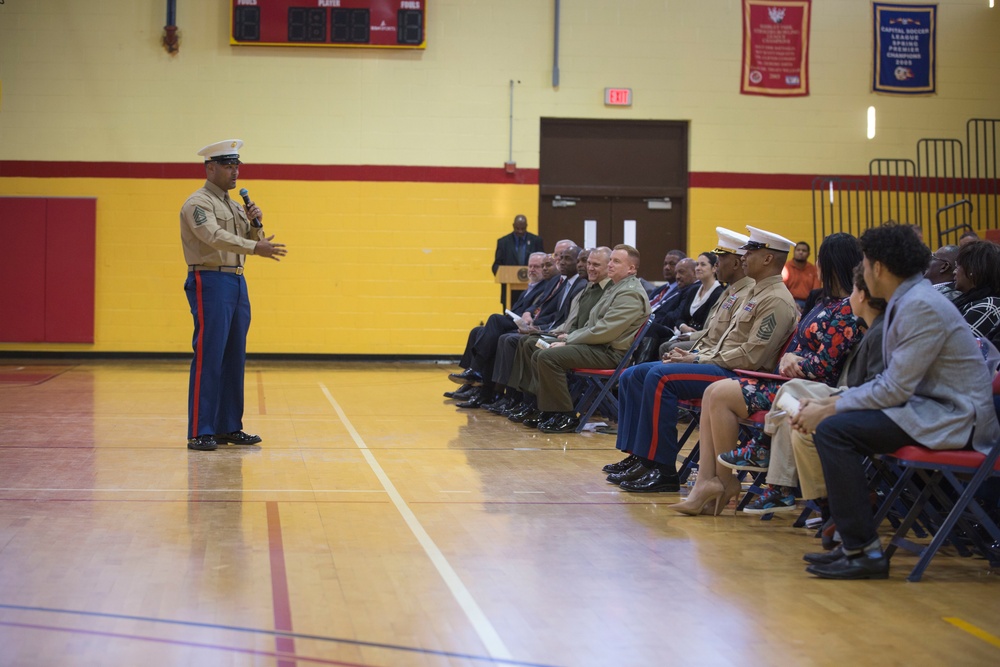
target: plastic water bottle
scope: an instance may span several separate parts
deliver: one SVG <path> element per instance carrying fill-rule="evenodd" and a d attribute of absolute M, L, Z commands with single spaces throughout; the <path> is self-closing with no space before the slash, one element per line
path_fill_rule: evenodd
<path fill-rule="evenodd" d="M 698 467 L 693 467 L 689 472 L 686 482 L 686 486 L 690 488 L 694 486 L 696 482 L 699 470 Z"/>

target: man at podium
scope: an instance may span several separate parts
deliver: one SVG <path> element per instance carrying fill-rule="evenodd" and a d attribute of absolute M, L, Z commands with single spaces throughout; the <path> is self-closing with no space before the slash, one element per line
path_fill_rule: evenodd
<path fill-rule="evenodd" d="M 513 222 L 513 232 L 498 239 L 492 271 L 495 276 L 500 266 L 526 266 L 529 256 L 535 252 L 544 252 L 544 243 L 542 238 L 527 231 L 527 219 L 525 215 L 517 214 Z M 506 286 L 501 284 L 501 301 L 505 309 L 509 306 L 506 300 Z M 512 295 L 512 302 L 518 298 L 521 292 L 516 290 Z"/>

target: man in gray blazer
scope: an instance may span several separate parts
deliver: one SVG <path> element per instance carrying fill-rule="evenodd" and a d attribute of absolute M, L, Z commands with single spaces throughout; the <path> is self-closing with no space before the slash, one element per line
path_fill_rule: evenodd
<path fill-rule="evenodd" d="M 843 541 L 840 547 L 828 553 L 806 554 L 807 571 L 823 579 L 887 579 L 890 565 L 882 550 L 873 519 L 864 464 L 866 458 L 916 443 L 932 449 L 960 449 L 970 446 L 984 452 L 1000 435 L 991 392 L 992 369 L 988 368 L 971 332 L 958 311 L 922 277 L 931 256 L 914 227 L 889 223 L 869 230 L 861 236 L 865 280 L 873 296 L 889 301 L 884 318 L 883 356 L 886 369 L 870 381 L 825 399 L 804 399 L 792 426 L 806 433 L 813 433 L 828 489 L 830 512 Z"/>

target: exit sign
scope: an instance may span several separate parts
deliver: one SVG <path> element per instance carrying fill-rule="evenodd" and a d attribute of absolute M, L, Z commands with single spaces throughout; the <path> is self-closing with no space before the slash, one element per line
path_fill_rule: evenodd
<path fill-rule="evenodd" d="M 632 106 L 632 90 L 629 88 L 605 88 L 605 105 L 612 106 Z"/>

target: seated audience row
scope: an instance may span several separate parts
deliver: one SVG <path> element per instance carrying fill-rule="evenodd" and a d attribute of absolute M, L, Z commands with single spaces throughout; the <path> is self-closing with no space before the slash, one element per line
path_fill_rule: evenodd
<path fill-rule="evenodd" d="M 749 226 L 749 237 L 718 227 L 719 247 L 692 260 L 673 250 L 664 260 L 665 285 L 646 294 L 637 276 L 639 252 L 625 245 L 590 250 L 573 294 L 567 270 L 579 251 L 570 241 L 567 257 L 560 248 L 560 277 L 535 278 L 515 310 L 519 317 L 494 316 L 470 335 L 463 372 L 450 377 L 466 385 L 452 396 L 473 396 L 460 407 L 484 407 L 547 433 L 566 433 L 578 427 L 566 375 L 571 368 L 614 368 L 651 311 L 654 324 L 641 352 L 650 358 L 662 339 L 661 360 L 647 361 L 638 353 L 620 379 L 616 447 L 628 456 L 604 467 L 608 481 L 629 492 L 678 491 L 678 403 L 701 399 L 699 476 L 686 501 L 670 507 L 684 514 L 718 514 L 743 487 L 731 471 L 767 471 L 767 488 L 745 511 L 763 513 L 794 510 L 797 495 L 819 500 L 828 525 L 838 530 L 839 544 L 829 552 L 806 554 L 808 573 L 835 579 L 886 578 L 890 569 L 872 521 L 864 469 L 867 459 L 915 442 L 933 449 L 988 448 L 1000 435 L 990 384 L 997 358 L 981 351 L 1000 329 L 1000 246 L 973 238 L 931 254 L 915 227 L 888 222 L 861 235 L 832 234 L 820 246 L 817 264 L 822 288 L 811 292 L 800 322 L 796 304 L 781 277 L 794 243 L 776 234 Z M 741 420 L 766 411 L 763 433 L 741 447 L 738 438 Z M 545 271 L 545 258 L 533 258 L 532 277 Z"/>
<path fill-rule="evenodd" d="M 716 513 L 727 493 L 739 488 L 731 474 L 717 475 L 720 465 L 738 469 L 767 470 L 770 488 L 748 511 L 772 511 L 788 505 L 788 492 L 798 484 L 806 498 L 830 497 L 824 510 L 840 533 L 841 545 L 827 553 L 806 554 L 807 571 L 819 577 L 838 579 L 887 578 L 890 564 L 881 549 L 869 504 L 864 462 L 869 458 L 915 442 L 933 449 L 987 448 L 1000 434 L 989 384 L 993 374 L 962 316 L 923 276 L 931 255 L 913 227 L 888 224 L 861 235 L 862 263 L 855 272 L 850 308 L 860 323 L 873 322 L 850 353 L 838 388 L 797 378 L 780 387 L 764 429 L 773 435 L 770 455 L 723 453 L 713 462 L 715 453 L 736 441 L 736 418 L 747 416 L 750 400 L 740 401 L 734 383 L 718 383 L 706 390 L 702 406 L 700 475 L 687 501 L 672 507 L 684 513 L 697 514 L 707 507 Z M 791 377 L 799 375 L 794 366 L 782 363 L 782 374 Z M 955 275 L 960 292 L 970 292 L 960 271 Z M 986 256 L 998 249 L 978 248 Z M 823 331 L 812 329 L 814 337 L 823 338 Z M 965 246 L 976 252 L 976 242 Z M 800 337 L 810 329 L 799 328 Z"/>

